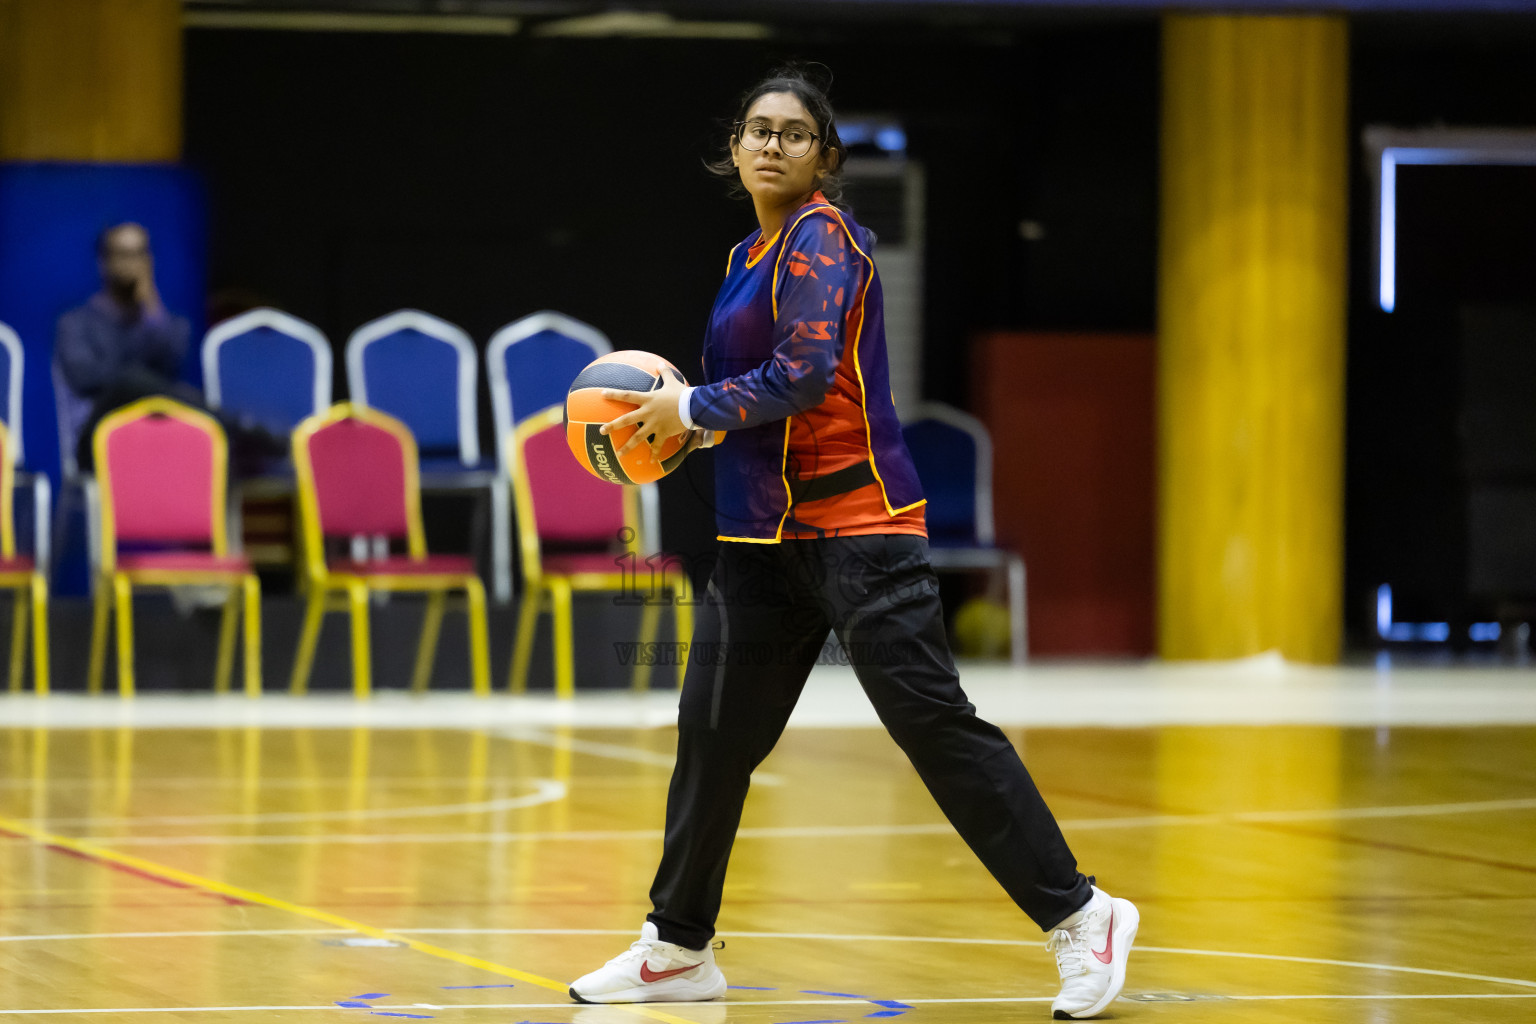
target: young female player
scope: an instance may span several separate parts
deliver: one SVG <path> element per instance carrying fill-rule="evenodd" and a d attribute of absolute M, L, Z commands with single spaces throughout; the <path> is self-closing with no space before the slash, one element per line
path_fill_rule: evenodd
<path fill-rule="evenodd" d="M 835 204 L 844 154 L 826 95 L 800 72 L 788 69 L 769 76 L 743 97 L 720 171 L 737 180 L 752 200 L 759 227 L 732 250 L 704 341 L 705 385 L 688 389 L 667 376 L 657 392 L 605 392 L 637 407 L 605 427 L 639 426 L 621 454 L 649 435 L 661 440 L 692 429 L 695 447 L 725 431 L 715 454 L 720 550 L 700 614 L 680 702 L 677 760 L 669 791 L 663 855 L 651 892 L 654 907 L 631 949 L 571 984 L 572 998 L 593 1003 L 714 999 L 727 991 L 711 947 L 729 855 L 753 770 L 775 746 L 829 632 L 834 629 L 876 711 L 951 822 L 1015 902 L 1049 934 L 1063 984 L 1052 1008 L 1056 1018 L 1095 1016 L 1119 994 L 1139 916 L 1132 903 L 1103 894 L 1084 876 L 1016 751 L 1000 730 L 980 719 L 960 687 L 947 642 L 935 577 L 929 566 L 920 486 L 902 438 L 889 387 L 880 284 L 867 232 Z"/>

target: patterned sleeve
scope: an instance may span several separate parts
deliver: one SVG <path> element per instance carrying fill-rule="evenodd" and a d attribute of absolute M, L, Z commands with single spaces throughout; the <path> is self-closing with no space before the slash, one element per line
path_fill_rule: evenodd
<path fill-rule="evenodd" d="M 740 429 L 781 420 L 822 403 L 843 354 L 845 321 L 859 284 L 859 258 L 839 220 L 821 213 L 802 218 L 786 241 L 780 269 L 775 330 L 778 340 L 771 359 L 750 372 L 694 389 L 689 410 L 696 425 L 714 430 Z"/>

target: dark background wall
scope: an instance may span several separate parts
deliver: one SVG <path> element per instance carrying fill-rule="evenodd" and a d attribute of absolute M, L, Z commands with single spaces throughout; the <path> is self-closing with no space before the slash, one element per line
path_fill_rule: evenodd
<path fill-rule="evenodd" d="M 210 199 L 210 284 L 283 306 L 319 324 L 338 346 L 364 320 L 411 305 L 459 322 L 482 344 L 499 325 L 539 308 L 557 308 L 600 326 L 618 346 L 652 349 L 690 371 L 726 250 L 754 227 L 749 206 L 728 200 L 700 163 L 719 146 L 737 94 L 778 59 L 792 54 L 832 65 L 839 110 L 898 115 L 927 174 L 926 396 L 968 405 L 968 342 L 983 330 L 1148 331 L 1155 327 L 1159 26 L 1153 18 L 996 20 L 973 13 L 968 23 L 782 22 L 775 41 L 579 39 L 190 30 L 187 39 L 187 162 L 204 174 Z M 1528 18 L 1371 16 L 1352 21 L 1351 293 L 1345 599 L 1354 641 L 1368 642 L 1375 586 L 1396 580 L 1407 618 L 1486 615 L 1470 591 L 1461 311 L 1469 296 L 1411 289 L 1414 279 L 1473 282 L 1483 304 L 1529 303 L 1530 177 L 1511 176 L 1499 189 L 1404 175 L 1404 299 L 1394 315 L 1376 310 L 1370 183 L 1357 141 L 1365 125 L 1536 126 L 1536 20 Z M 708 459 L 696 459 L 662 485 L 667 546 L 697 553 L 710 548 Z M 1456 206 L 1483 192 L 1503 237 L 1452 249 L 1423 242 L 1410 226 L 1471 223 Z"/>
<path fill-rule="evenodd" d="M 816 29 L 803 45 L 709 41 L 595 40 L 193 30 L 187 36 L 187 162 L 205 174 L 212 206 L 210 286 L 223 298 L 274 303 L 318 324 L 337 346 L 362 322 L 397 308 L 416 306 L 459 323 L 482 345 L 499 325 L 540 308 L 556 308 L 600 327 L 620 346 L 653 350 L 696 373 L 701 332 L 730 247 L 756 227 L 749 203 L 731 200 L 701 164 L 721 146 L 738 96 L 777 61 L 789 56 L 822 60 L 835 70 L 834 98 L 840 111 L 899 115 L 908 130 L 910 155 L 927 166 L 928 253 L 925 387 L 927 396 L 966 405 L 967 339 L 983 328 L 1028 326 L 1151 329 L 1154 261 L 1157 23 L 1142 18 L 1107 28 L 944 30 L 854 25 Z M 711 546 L 709 460 L 695 459 L 662 485 L 667 546 L 693 554 Z M 1026 242 L 1018 227 L 1024 219 L 1042 224 L 1045 237 Z"/>
<path fill-rule="evenodd" d="M 1356 644 L 1371 640 L 1376 587 L 1392 586 L 1397 620 L 1450 622 L 1459 644 L 1469 622 L 1493 618 L 1536 596 L 1536 561 L 1529 549 L 1536 532 L 1536 502 L 1499 506 L 1514 515 L 1479 516 L 1493 484 L 1493 502 L 1536 485 L 1536 447 L 1513 460 L 1498 453 L 1536 430 L 1536 240 L 1536 167 L 1400 167 L 1398 300 L 1391 314 L 1379 310 L 1372 185 L 1358 135 L 1366 126 L 1536 129 L 1536 23 L 1529 19 L 1362 19 L 1352 32 L 1351 103 L 1356 145 L 1352 170 L 1345 607 Z M 1490 336 L 1477 312 L 1493 307 L 1496 322 Z M 1496 563 L 1498 573 L 1478 572 L 1478 560 Z M 1516 389 L 1501 396 L 1500 382 Z"/>

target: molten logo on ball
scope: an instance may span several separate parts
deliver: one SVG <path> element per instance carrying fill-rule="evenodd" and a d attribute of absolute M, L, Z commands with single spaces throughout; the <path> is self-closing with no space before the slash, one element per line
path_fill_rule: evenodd
<path fill-rule="evenodd" d="M 586 432 L 588 446 L 593 458 L 595 474 L 615 484 L 622 484 L 628 482 L 618 476 L 613 467 L 614 460 L 605 435 L 600 434 L 598 426 L 588 425 Z"/>
<path fill-rule="evenodd" d="M 645 392 L 660 388 L 664 372 L 686 384 L 682 374 L 666 359 L 645 351 L 625 350 L 603 355 L 583 369 L 569 388 L 565 409 L 565 426 L 568 445 L 579 463 L 596 477 L 617 484 L 643 484 L 659 479 L 680 465 L 686 433 L 665 439 L 661 447 L 661 461 L 654 460 L 649 444 L 637 446 L 620 458 L 615 454 L 635 432 L 635 426 L 623 427 L 606 436 L 598 431 L 602 425 L 636 408 L 633 404 L 602 397 L 603 389 Z"/>

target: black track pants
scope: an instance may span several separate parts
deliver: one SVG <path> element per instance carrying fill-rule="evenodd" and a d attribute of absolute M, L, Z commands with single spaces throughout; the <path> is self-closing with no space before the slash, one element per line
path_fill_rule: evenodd
<path fill-rule="evenodd" d="M 650 895 L 655 908 L 649 916 L 664 941 L 700 949 L 712 939 L 731 849 L 753 771 L 776 744 L 829 632 L 834 630 L 882 722 L 911 761 L 945 815 L 1013 900 L 1045 930 L 1086 904 L 1091 891 L 1049 810 L 1012 745 L 998 728 L 978 718 L 962 690 L 949 652 L 937 586 L 922 537 L 882 534 L 767 544 L 724 542 L 699 613 L 680 703 L 678 754 L 668 796 L 664 851 Z"/>

